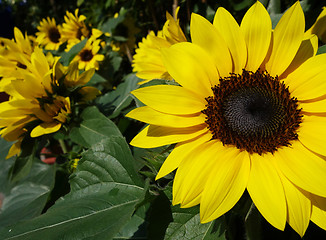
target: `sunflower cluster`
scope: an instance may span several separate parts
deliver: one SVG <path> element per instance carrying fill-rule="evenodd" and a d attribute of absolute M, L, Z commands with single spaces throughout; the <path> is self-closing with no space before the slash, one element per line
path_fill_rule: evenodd
<path fill-rule="evenodd" d="M 323 38 L 325 33 L 319 34 L 320 25 L 316 24 L 305 34 L 305 19 L 299 1 L 286 11 L 273 30 L 270 15 L 258 0 L 246 13 L 239 25 L 229 12 L 221 6 L 216 12 L 212 23 L 196 13 L 191 14 L 190 30 L 191 42 L 187 42 L 176 19 L 167 14 L 167 22 L 162 31 L 156 35 L 152 32 L 140 43 L 134 58 L 134 71 L 146 82 L 155 78 L 171 79 L 177 84 L 157 85 L 140 88 L 131 93 L 146 105 L 132 110 L 126 116 L 149 124 L 130 142 L 134 146 L 144 148 L 153 148 L 171 144 L 176 144 L 173 150 L 163 164 L 155 179 L 159 179 L 176 170 L 173 185 L 173 205 L 179 204 L 186 208 L 200 204 L 200 216 L 202 224 L 211 221 L 229 211 L 247 191 L 255 207 L 266 220 L 277 229 L 284 230 L 287 223 L 302 237 L 311 221 L 326 230 L 326 147 L 326 110 L 325 106 L 326 86 L 326 54 L 316 55 L 318 47 L 318 37 Z"/>
<path fill-rule="evenodd" d="M 69 12 L 67 11 L 64 17 L 64 23 L 61 25 L 57 25 L 55 19 L 48 17 L 40 22 L 40 25 L 37 27 L 38 31 L 36 35 L 35 43 L 47 50 L 58 50 L 60 46 L 65 45 L 65 51 L 68 51 L 74 46 L 83 40 L 87 39 L 86 45 L 84 47 L 80 52 L 73 60 L 79 63 L 78 68 L 87 70 L 91 68 L 99 69 L 99 62 L 104 61 L 104 55 L 98 53 L 101 47 L 102 41 L 99 37 L 103 34 L 100 30 L 93 28 L 85 24 L 86 17 L 83 15 L 79 15 L 79 9 L 76 9 L 74 13 Z"/>
<path fill-rule="evenodd" d="M 42 49 L 37 46 L 34 46 L 27 35 L 23 35 L 18 28 L 14 29 L 15 39 L 11 40 L 7 39 L 0 39 L 4 47 L 0 56 L 0 74 L 1 78 L 0 85 L 0 91 L 5 93 L 9 96 L 9 100 L 5 101 L 0 104 L 0 133 L 3 138 L 8 141 L 15 141 L 8 154 L 7 158 L 20 153 L 22 143 L 25 139 L 34 138 L 59 131 L 65 124 L 69 123 L 72 113 L 72 108 L 77 104 L 86 102 L 93 99 L 100 93 L 96 88 L 88 86 L 83 86 L 90 80 L 96 70 L 92 68 L 80 74 L 78 67 L 78 62 L 71 62 L 68 67 L 61 65 L 59 57 L 55 57 L 49 52 L 45 55 Z"/>

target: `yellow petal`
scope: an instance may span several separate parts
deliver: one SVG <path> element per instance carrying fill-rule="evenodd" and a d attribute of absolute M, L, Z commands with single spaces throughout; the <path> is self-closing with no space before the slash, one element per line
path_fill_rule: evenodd
<path fill-rule="evenodd" d="M 211 173 L 208 177 L 208 179 L 201 197 L 201 203 L 200 207 L 201 221 L 203 223 L 211 221 L 219 217 L 228 211 L 238 202 L 246 188 L 250 171 L 250 159 L 248 153 L 245 151 L 240 152 L 237 148 L 233 148 L 226 154 L 214 157 L 215 166 L 211 169 Z"/>
<path fill-rule="evenodd" d="M 323 198 L 315 195 L 311 195 L 311 199 L 313 204 L 311 217 L 311 221 L 312 221 L 317 225 L 323 229 L 326 230 L 326 198 Z"/>
<path fill-rule="evenodd" d="M 8 154 L 7 153 L 6 159 L 10 159 L 9 158 L 19 154 L 21 150 L 21 142 L 20 140 L 16 142 L 10 147 Z"/>
<path fill-rule="evenodd" d="M 294 71 L 302 64 L 310 58 L 316 55 L 318 48 L 318 39 L 316 35 L 310 35 L 309 38 L 303 40 L 293 60 L 287 69 L 283 73 L 280 77 L 280 79 L 285 78 L 289 74 Z"/>
<path fill-rule="evenodd" d="M 319 101 L 299 102 L 299 107 L 303 109 L 304 112 L 315 113 L 326 113 L 326 99 L 323 99 Z"/>
<path fill-rule="evenodd" d="M 304 116 L 303 122 L 300 124 L 299 133 L 298 131 L 299 139 L 308 149 L 309 149 L 319 154 L 326 156 L 326 149 L 325 145 L 326 141 L 326 118 L 324 117 L 310 116 Z"/>
<path fill-rule="evenodd" d="M 275 162 L 282 173 L 293 183 L 299 187 L 309 192 L 322 196 L 326 196 L 326 185 L 324 184 L 325 180 L 326 172 L 326 162 L 303 146 L 299 141 L 294 141 L 291 147 L 282 148 L 274 153 L 274 158 Z"/>
<path fill-rule="evenodd" d="M 326 54 L 320 54 L 309 59 L 284 79 L 285 83 L 289 86 L 289 89 L 292 95 L 296 97 L 300 100 L 304 100 L 313 99 L 325 95 L 326 91 L 326 70 L 325 72 L 326 66 Z"/>
<path fill-rule="evenodd" d="M 183 159 L 185 159 L 188 154 L 192 152 L 196 147 L 208 141 L 212 138 L 211 134 L 208 132 L 194 139 L 178 143 L 170 154 L 164 162 L 159 171 L 156 177 L 156 180 L 160 179 L 174 170 L 179 166 Z"/>
<path fill-rule="evenodd" d="M 289 66 L 296 54 L 302 41 L 304 32 L 305 24 L 304 15 L 301 6 L 298 0 L 295 4 L 286 11 L 278 23 L 274 31 L 273 36 L 273 46 L 271 55 L 269 59 L 266 64 L 266 69 L 271 76 L 281 75 L 288 66 Z"/>
<path fill-rule="evenodd" d="M 233 72 L 237 74 L 241 74 L 243 67 L 244 69 L 246 64 L 247 58 L 247 49 L 243 34 L 239 26 L 236 21 L 232 16 L 225 8 L 219 7 L 216 12 L 214 19 L 213 24 L 217 29 L 218 31 L 223 37 L 229 49 L 234 63 Z"/>
<path fill-rule="evenodd" d="M 294 229 L 302 238 L 310 222 L 311 210 L 312 207 L 310 199 L 305 196 L 302 192 L 302 190 L 294 185 L 281 173 L 278 175 L 280 175 L 283 185 L 287 203 L 288 214 L 288 222 L 293 229 Z"/>
<path fill-rule="evenodd" d="M 191 17 L 190 30 L 192 42 L 200 46 L 212 57 L 221 77 L 227 77 L 232 71 L 232 67 L 233 65 L 229 50 L 227 46 L 225 41 L 221 35 L 216 29 L 209 21 L 197 14 L 192 13 Z M 204 64 L 206 66 L 206 60 Z"/>
<path fill-rule="evenodd" d="M 274 157 L 273 155 L 268 153 L 261 156 L 257 154 L 250 155 L 251 157 L 251 170 L 248 183 L 247 189 L 255 205 L 260 212 L 267 221 L 277 229 L 284 230 L 286 222 L 286 217 L 287 211 L 285 198 L 283 186 L 281 180 L 277 171 L 275 167 L 272 162 Z"/>
<path fill-rule="evenodd" d="M 177 115 L 165 114 L 157 111 L 149 107 L 145 106 L 145 107 L 136 108 L 127 114 L 126 117 L 132 118 L 149 124 L 161 126 L 172 127 L 182 128 L 183 127 L 188 127 L 203 124 L 205 121 L 205 115 L 201 113 L 200 114 L 186 115 Z"/>
<path fill-rule="evenodd" d="M 161 127 L 153 125 L 149 125 L 144 129 L 137 135 L 133 139 L 130 144 L 137 147 L 146 148 L 153 148 L 166 145 L 180 142 L 192 139 L 207 132 L 208 130 L 205 125 L 200 125 L 192 127 L 184 128 L 175 128 Z"/>
<path fill-rule="evenodd" d="M 192 114 L 201 112 L 205 107 L 206 103 L 205 99 L 182 87 L 170 85 L 156 85 L 137 89 L 131 92 L 135 96 L 142 102 L 146 105 L 156 110 L 164 113 L 175 114 Z"/>
<path fill-rule="evenodd" d="M 220 155 L 225 152 L 225 150 L 222 143 L 215 140 L 213 140 L 202 144 L 198 146 L 188 155 L 184 159 L 180 164 L 178 168 L 174 179 L 173 186 L 173 205 L 181 203 L 181 207 L 189 206 L 189 203 L 193 201 L 203 190 L 210 174 L 213 166 L 215 162 L 216 154 Z"/>
<path fill-rule="evenodd" d="M 161 50 L 162 58 L 164 64 L 168 72 L 173 78 L 177 82 L 186 89 L 195 93 L 199 95 L 204 98 L 212 94 L 212 89 L 211 91 L 212 84 L 218 81 L 219 77 L 218 73 L 214 65 L 213 61 L 207 53 L 203 49 L 198 46 L 194 44 L 185 42 L 173 45 L 169 48 L 163 49 Z M 206 64 L 201 64 L 204 62 Z"/>
<path fill-rule="evenodd" d="M 61 123 L 51 122 L 49 123 L 42 123 L 34 128 L 31 133 L 31 137 L 37 137 L 43 135 L 52 133 L 56 132 L 60 129 L 62 125 Z"/>
<path fill-rule="evenodd" d="M 272 25 L 270 17 L 264 6 L 258 1 L 246 12 L 246 13 L 242 20 L 240 28 L 243 32 L 245 40 L 247 45 L 248 53 L 248 58 L 246 68 L 246 70 L 252 71 L 256 71 L 259 67 L 265 58 L 270 45 L 272 28 Z"/>

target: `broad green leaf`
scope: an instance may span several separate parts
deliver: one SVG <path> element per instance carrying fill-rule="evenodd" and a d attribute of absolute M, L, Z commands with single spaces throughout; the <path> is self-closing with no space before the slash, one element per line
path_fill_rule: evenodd
<path fill-rule="evenodd" d="M 60 61 L 64 66 L 68 66 L 69 64 L 73 59 L 84 47 L 86 43 L 87 39 L 85 39 L 75 45 L 67 52 L 63 52 L 61 56 Z"/>
<path fill-rule="evenodd" d="M 84 153 L 75 172 L 71 178 L 71 192 L 62 198 L 44 214 L 31 220 L 17 224 L 0 231 L 0 235 L 5 239 L 21 240 L 27 240 L 44 239 L 45 235 L 47 240 L 67 239 L 72 240 L 92 239 L 93 240 L 113 239 L 119 232 L 130 220 L 138 204 L 143 200 L 145 192 L 144 185 L 134 168 L 132 155 L 125 140 L 120 136 L 113 136 L 93 145 L 93 148 Z"/>
<path fill-rule="evenodd" d="M 70 133 L 70 137 L 72 141 L 85 147 L 89 147 L 98 142 L 111 136 L 122 136 L 119 130 L 113 122 L 106 117 L 95 107 L 88 107 L 83 111 L 81 115 L 82 121 L 78 126 L 73 128 Z"/>
<path fill-rule="evenodd" d="M 116 89 L 98 98 L 96 102 L 98 107 L 103 113 L 111 118 L 117 117 L 123 109 L 130 105 L 133 99 L 130 93 L 133 89 L 139 88 L 137 84 L 139 80 L 134 74 L 131 74 L 127 75 L 124 82 L 118 85 Z"/>
<path fill-rule="evenodd" d="M 0 183 L 0 191 L 3 195 L 3 200 L 0 215 L 0 228 L 16 223 L 23 220 L 30 219 L 39 215 L 40 215 L 46 203 L 54 184 L 54 174 L 55 176 L 54 166 L 47 165 L 43 163 L 35 161 L 31 167 L 31 170 L 28 176 L 15 183 L 8 180 L 8 174 L 9 168 L 12 163 L 12 160 L 7 160 L 5 161 L 0 161 L 1 176 Z"/>

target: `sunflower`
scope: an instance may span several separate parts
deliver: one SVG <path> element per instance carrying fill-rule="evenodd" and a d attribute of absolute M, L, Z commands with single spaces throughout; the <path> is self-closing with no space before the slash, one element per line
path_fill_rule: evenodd
<path fill-rule="evenodd" d="M 72 96 L 74 101 L 83 100 L 83 96 L 87 99 L 94 95 L 94 89 L 91 91 L 83 90 L 83 85 L 88 82 L 94 73 L 93 69 L 80 74 L 76 63 L 68 67 L 63 67 L 58 61 L 58 59 L 50 58 L 55 63 L 51 64 L 40 48 L 35 48 L 31 56 L 31 61 L 26 60 L 23 64 L 27 67 L 17 69 L 17 77 L 11 80 L 12 91 L 10 93 L 11 99 L 0 104 L 0 134 L 6 141 L 15 141 L 6 158 L 19 154 L 22 141 L 29 136 L 33 138 L 59 131 L 63 125 L 69 121 L 71 112 L 71 101 L 70 96 Z M 78 93 L 74 93 L 75 89 Z"/>
<path fill-rule="evenodd" d="M 160 49 L 169 47 L 174 44 L 181 42 L 186 42 L 187 40 L 184 34 L 179 25 L 179 20 L 174 18 L 166 11 L 166 16 L 167 20 L 163 26 L 163 30 L 158 32 L 156 37 L 155 32 L 151 31 L 139 44 L 139 48 L 135 50 L 137 51 L 133 58 L 133 69 L 138 77 L 145 80 L 145 81 L 139 83 L 141 84 L 145 83 L 153 79 L 163 79 L 172 80 L 171 76 L 167 73 L 166 69 L 162 61 Z M 177 8 L 176 15 L 178 14 L 179 8 Z"/>
<path fill-rule="evenodd" d="M 78 16 L 79 9 L 76 9 L 74 14 L 67 11 L 65 16 L 64 17 L 65 23 L 62 24 L 62 29 L 61 36 L 63 41 L 67 41 L 69 45 L 73 45 L 79 42 L 82 38 L 83 37 L 85 38 L 90 37 L 91 32 L 85 23 L 86 17 L 83 15 Z"/>
<path fill-rule="evenodd" d="M 104 60 L 104 55 L 98 53 L 100 49 L 100 45 L 101 41 L 100 39 L 95 39 L 92 37 L 88 39 L 85 45 L 81 51 L 76 55 L 72 61 L 72 62 L 76 62 L 80 63 L 78 65 L 79 69 L 83 69 L 88 70 L 94 67 L 97 71 L 99 68 L 99 62 Z"/>
<path fill-rule="evenodd" d="M 57 50 L 59 47 L 63 42 L 61 39 L 61 26 L 57 26 L 54 18 L 47 17 L 47 19 L 42 19 L 39 26 L 37 28 L 39 32 L 36 33 L 37 39 L 36 37 L 36 42 L 45 47 L 45 49 L 50 50 Z"/>
<path fill-rule="evenodd" d="M 152 148 L 176 143 L 175 147 L 162 166 L 156 178 L 159 179 L 177 169 L 173 185 L 173 204 L 179 204 L 183 207 L 189 207 L 200 204 L 200 216 L 202 224 L 211 221 L 230 210 L 247 190 L 253 202 L 264 218 L 277 229 L 284 230 L 286 222 L 303 237 L 310 220 L 326 230 L 326 151 L 325 144 L 326 129 L 325 80 L 326 54 L 316 56 L 317 46 L 317 37 L 304 38 L 304 15 L 299 2 L 295 3 L 282 17 L 273 31 L 269 13 L 258 0 L 246 13 L 240 26 L 228 11 L 220 7 L 215 14 L 213 24 L 197 14 L 192 14 L 190 23 L 191 43 L 178 43 L 161 50 L 163 63 L 168 72 L 179 85 L 159 85 L 141 88 L 133 91 L 133 95 L 146 105 L 129 112 L 126 116 L 149 124 L 131 141 L 131 145 L 144 148 Z"/>

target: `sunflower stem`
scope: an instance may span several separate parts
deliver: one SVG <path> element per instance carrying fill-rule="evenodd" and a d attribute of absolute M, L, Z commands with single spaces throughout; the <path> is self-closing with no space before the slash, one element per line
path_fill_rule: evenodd
<path fill-rule="evenodd" d="M 63 152 L 63 153 L 67 153 L 67 151 L 68 153 L 67 148 L 63 139 L 60 139 L 58 140 L 61 148 Z"/>

